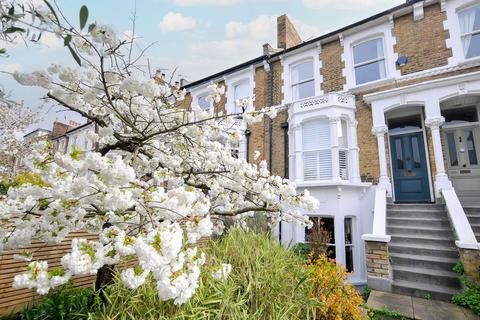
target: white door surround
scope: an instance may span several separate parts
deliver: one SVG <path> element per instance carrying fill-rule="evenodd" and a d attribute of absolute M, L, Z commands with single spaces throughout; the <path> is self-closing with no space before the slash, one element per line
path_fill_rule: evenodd
<path fill-rule="evenodd" d="M 386 117 L 385 114 L 389 111 L 399 108 L 406 108 L 412 106 L 423 106 L 425 114 L 425 125 L 431 129 L 431 134 L 437 172 L 435 178 L 435 192 L 436 198 L 441 198 L 440 191 L 453 189 L 452 184 L 447 175 L 444 160 L 440 130 L 445 121 L 441 114 L 440 104 L 445 101 L 457 96 L 480 94 L 480 71 L 468 74 L 435 80 L 428 81 L 421 83 L 403 87 L 370 94 L 364 96 L 364 100 L 371 105 L 372 109 L 373 127 L 372 132 L 377 136 L 377 140 L 379 152 L 380 174 L 379 187 L 384 188 L 387 192 L 388 197 L 392 196 L 392 188 L 390 180 L 387 174 L 387 166 L 385 142 L 385 133 L 387 133 Z"/>

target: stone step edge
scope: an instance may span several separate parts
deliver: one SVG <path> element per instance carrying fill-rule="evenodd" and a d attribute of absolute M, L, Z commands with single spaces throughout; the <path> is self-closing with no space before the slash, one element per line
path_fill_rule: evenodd
<path fill-rule="evenodd" d="M 393 243 L 389 242 L 388 247 L 400 247 L 414 249 L 424 249 L 436 251 L 454 251 L 458 253 L 458 249 L 455 247 L 444 247 L 436 245 L 421 244 L 405 243 Z"/>
<path fill-rule="evenodd" d="M 404 280 L 393 280 L 393 281 L 392 285 L 398 287 L 413 289 L 432 292 L 453 295 L 460 292 L 460 288 L 455 288 L 448 286 L 429 284 L 427 284 L 419 282 Z"/>
<path fill-rule="evenodd" d="M 397 271 L 395 270 L 400 271 L 418 274 L 429 276 L 441 277 L 458 279 L 458 274 L 453 271 L 447 271 L 434 269 L 430 269 L 417 267 L 413 267 L 396 265 L 392 265 L 393 272 Z"/>
<path fill-rule="evenodd" d="M 442 257 L 434 256 L 420 255 L 401 253 L 393 252 L 389 252 L 390 256 L 394 258 L 396 257 L 406 259 L 421 261 L 435 262 L 442 263 L 448 263 L 455 264 L 458 262 L 458 258 Z"/>

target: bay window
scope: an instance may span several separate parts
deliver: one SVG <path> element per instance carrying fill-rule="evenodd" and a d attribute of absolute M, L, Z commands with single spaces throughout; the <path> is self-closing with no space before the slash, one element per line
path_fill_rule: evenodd
<path fill-rule="evenodd" d="M 354 245 L 353 238 L 354 240 L 353 227 L 353 218 L 349 217 L 347 217 L 344 221 L 345 246 L 345 259 L 347 272 L 353 272 L 354 270 Z"/>
<path fill-rule="evenodd" d="M 353 56 L 354 68 L 356 84 L 358 85 L 382 79 L 386 78 L 386 74 L 385 57 L 383 43 L 383 38 L 377 38 L 375 39 L 369 40 L 353 46 Z"/>
<path fill-rule="evenodd" d="M 459 17 L 461 37 L 464 54 L 466 59 L 474 57 L 480 56 L 480 7 L 479 5 L 463 10 L 458 13 Z"/>
<path fill-rule="evenodd" d="M 343 180 L 348 180 L 348 142 L 347 121 L 344 119 L 342 119 L 338 128 L 339 151 L 339 162 L 340 178 Z"/>
<path fill-rule="evenodd" d="M 303 144 L 303 163 L 304 181 L 327 180 L 332 179 L 332 157 L 329 120 L 325 118 L 314 120 L 304 123 L 302 130 Z"/>
<path fill-rule="evenodd" d="M 293 100 L 298 100 L 314 96 L 315 94 L 315 82 L 314 73 L 313 60 L 308 60 L 297 64 L 294 64 L 291 68 L 291 83 Z"/>

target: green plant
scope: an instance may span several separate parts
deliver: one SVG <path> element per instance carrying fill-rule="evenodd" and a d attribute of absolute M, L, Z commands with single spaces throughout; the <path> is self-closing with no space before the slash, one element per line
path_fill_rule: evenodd
<path fill-rule="evenodd" d="M 386 309 L 387 308 L 382 308 L 384 309 L 369 309 L 369 315 L 371 320 L 388 320 L 392 319 L 407 320 L 411 318 L 405 316 L 401 313 L 399 311 Z"/>
<path fill-rule="evenodd" d="M 431 294 L 430 293 L 426 293 L 424 296 L 424 299 L 431 300 Z"/>
<path fill-rule="evenodd" d="M 89 307 L 89 297 L 95 296 L 92 288 L 75 288 L 70 284 L 68 284 L 58 290 L 43 297 L 38 301 L 28 306 L 18 313 L 2 317 L 1 320 L 67 320 L 84 319 Z"/>
<path fill-rule="evenodd" d="M 466 286 L 466 290 L 461 293 L 457 294 L 452 297 L 452 302 L 458 305 L 471 309 L 475 314 L 480 315 L 480 286 L 469 279 L 464 273 L 464 267 L 462 263 L 458 262 L 453 269 L 455 271 L 459 274 L 459 278 L 461 282 Z"/>
<path fill-rule="evenodd" d="M 292 247 L 293 252 L 294 252 L 301 257 L 305 259 L 307 258 L 310 252 L 310 249 L 308 244 L 304 243 L 298 243 L 293 246 Z"/>
<path fill-rule="evenodd" d="M 362 290 L 362 295 L 364 302 L 367 302 L 368 299 L 372 290 L 371 289 L 368 285 L 365 285 Z"/>

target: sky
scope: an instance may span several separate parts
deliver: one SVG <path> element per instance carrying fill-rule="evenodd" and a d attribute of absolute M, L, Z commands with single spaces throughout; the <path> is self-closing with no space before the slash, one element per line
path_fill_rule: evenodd
<path fill-rule="evenodd" d="M 78 25 L 78 11 L 82 5 L 86 5 L 90 11 L 89 20 L 108 25 L 120 34 L 132 32 L 132 19 L 135 14 L 135 33 L 141 45 L 155 44 L 146 52 L 152 70 L 161 69 L 169 75 L 177 68 L 176 76 L 193 81 L 256 57 L 262 55 L 262 45 L 267 42 L 276 47 L 276 17 L 286 13 L 293 22 L 303 40 L 307 40 L 350 24 L 402 3 L 406 0 L 136 0 L 57 0 L 58 5 L 71 22 Z M 0 71 L 12 71 L 30 72 L 47 68 L 52 63 L 73 64 L 72 59 L 60 40 L 52 36 L 42 36 L 41 45 L 36 45 L 20 43 L 8 46 L 9 57 L 0 59 Z M 19 86 L 8 74 L 0 73 L 0 86 L 14 98 L 22 101 L 31 108 L 35 108 L 42 104 L 42 98 L 46 93 L 40 89 Z M 45 114 L 42 121 L 34 126 L 51 130 L 52 121 L 85 121 L 73 113 L 63 111 L 54 106 L 47 106 L 42 110 Z"/>

